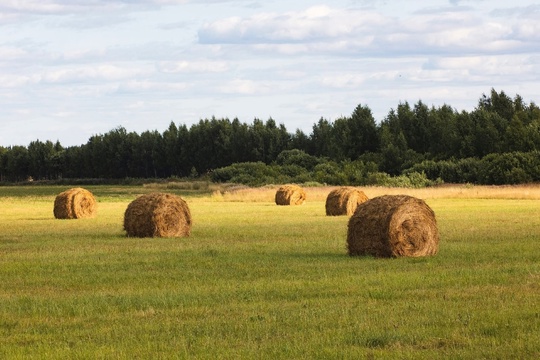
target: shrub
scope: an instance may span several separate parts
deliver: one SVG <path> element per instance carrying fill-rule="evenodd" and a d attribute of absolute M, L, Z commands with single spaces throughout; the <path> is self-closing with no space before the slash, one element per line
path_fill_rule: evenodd
<path fill-rule="evenodd" d="M 229 166 L 214 170 L 210 175 L 211 180 L 214 182 L 228 182 L 239 183 L 247 185 L 260 185 L 265 183 L 265 179 L 273 179 L 280 174 L 274 168 L 262 162 L 245 162 L 243 163 L 236 163 Z"/>
<path fill-rule="evenodd" d="M 487 184 L 514 184 L 527 183 L 540 180 L 540 155 L 538 151 L 528 152 L 529 153 L 517 152 L 498 154 L 492 154 L 485 156 L 482 160 L 483 169 L 481 182 Z"/>
<path fill-rule="evenodd" d="M 279 165 L 295 165 L 303 168 L 307 170 L 313 170 L 314 167 L 322 161 L 318 158 L 308 154 L 301 150 L 295 149 L 290 150 L 283 150 L 277 157 L 275 162 Z"/>
<path fill-rule="evenodd" d="M 431 180 L 426 177 L 425 173 L 420 173 L 416 171 L 393 177 L 385 173 L 380 172 L 376 173 L 373 173 L 368 176 L 367 183 L 369 185 L 385 186 L 392 187 L 415 188 L 419 188 L 431 186 L 442 183 L 442 179 Z"/>
<path fill-rule="evenodd" d="M 346 183 L 345 185 L 362 185 L 366 183 L 366 179 L 370 173 L 376 172 L 378 171 L 378 167 L 375 163 L 371 162 L 366 162 L 359 160 L 354 161 L 345 161 L 341 163 L 343 175 L 345 179 Z"/>
<path fill-rule="evenodd" d="M 317 165 L 314 169 L 314 180 L 318 182 L 333 185 L 343 185 L 347 183 L 346 177 L 343 173 L 338 164 L 334 162 L 326 162 Z"/>

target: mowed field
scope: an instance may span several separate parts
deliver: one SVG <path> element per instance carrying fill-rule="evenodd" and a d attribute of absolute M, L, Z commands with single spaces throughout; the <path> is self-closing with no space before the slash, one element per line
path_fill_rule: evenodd
<path fill-rule="evenodd" d="M 300 206 L 276 206 L 273 201 L 275 188 L 193 191 L 157 184 L 145 186 L 88 186 L 98 201 L 97 215 L 94 219 L 56 220 L 53 215 L 54 196 L 70 187 L 50 186 L 0 187 L 0 359 L 535 359 L 540 358 L 540 187 L 484 187 L 464 186 L 418 189 L 360 188 L 369 196 L 405 193 L 424 199 L 436 214 L 441 239 L 439 253 L 434 257 L 385 259 L 348 256 L 346 250 L 347 216 L 326 217 L 324 203 L 330 188 L 307 188 L 307 202 Z M 194 225 L 190 238 L 127 238 L 122 228 L 124 210 L 137 195 L 152 191 L 161 191 L 181 194 L 190 206 Z"/>

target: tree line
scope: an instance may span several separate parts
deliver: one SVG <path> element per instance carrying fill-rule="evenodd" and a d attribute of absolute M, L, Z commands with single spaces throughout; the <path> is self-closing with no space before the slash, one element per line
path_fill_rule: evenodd
<path fill-rule="evenodd" d="M 264 182 L 311 180 L 329 183 L 359 185 L 387 178 L 420 174 L 427 179 L 451 182 L 492 183 L 516 183 L 540 181 L 540 166 L 538 154 L 540 150 L 540 108 L 533 102 L 525 103 L 521 96 L 510 97 L 502 91 L 491 90 L 490 94 L 481 96 L 475 109 L 469 112 L 456 110 L 449 105 L 429 107 L 420 100 L 416 104 L 402 103 L 390 111 L 380 123 L 376 122 L 369 107 L 360 103 L 350 115 L 332 121 L 322 118 L 313 124 L 311 133 L 307 134 L 300 130 L 289 132 L 284 124 L 278 124 L 271 118 L 265 121 L 256 118 L 252 123 L 242 123 L 238 119 L 214 118 L 201 120 L 189 127 L 171 122 L 168 128 L 161 133 L 156 130 L 137 133 L 118 127 L 104 134 L 93 135 L 84 145 L 64 147 L 58 142 L 34 140 L 27 146 L 0 147 L 0 181 L 7 182 L 24 181 L 30 177 L 36 180 L 99 178 L 104 179 L 193 177 L 207 174 L 213 181 L 235 181 L 253 184 Z"/>

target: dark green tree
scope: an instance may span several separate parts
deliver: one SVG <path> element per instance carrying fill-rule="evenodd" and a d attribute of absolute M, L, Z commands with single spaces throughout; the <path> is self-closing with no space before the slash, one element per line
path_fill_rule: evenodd
<path fill-rule="evenodd" d="M 5 156 L 5 167 L 7 175 L 7 179 L 13 181 L 22 181 L 28 179 L 29 173 L 30 161 L 27 148 L 23 146 L 16 145 L 9 148 Z"/>
<path fill-rule="evenodd" d="M 308 152 L 312 155 L 320 157 L 331 157 L 336 152 L 332 150 L 334 137 L 333 132 L 333 127 L 331 123 L 327 120 L 321 117 L 318 122 L 312 126 L 311 143 L 311 148 Z"/>
<path fill-rule="evenodd" d="M 305 134 L 302 130 L 298 129 L 297 129 L 295 133 L 291 136 L 290 147 L 292 149 L 296 149 L 301 150 L 305 152 L 309 152 L 311 147 L 311 141 L 309 136 Z"/>
<path fill-rule="evenodd" d="M 460 158 L 469 158 L 477 156 L 476 147 L 475 140 L 476 142 L 476 127 L 471 115 L 463 110 L 461 113 L 456 114 L 456 126 L 457 136 L 460 141 L 457 157 Z"/>
<path fill-rule="evenodd" d="M 231 133 L 230 137 L 231 149 L 231 154 L 230 154 L 232 163 L 251 162 L 256 161 L 256 157 L 252 152 L 252 143 L 251 130 L 249 125 L 245 123 L 241 123 L 237 117 L 231 122 Z"/>
<path fill-rule="evenodd" d="M 503 149 L 503 137 L 506 130 L 505 120 L 497 113 L 484 110 L 475 110 L 470 115 L 474 125 L 474 145 L 475 149 L 474 156 L 481 157 L 491 153 L 500 153 Z"/>
<path fill-rule="evenodd" d="M 179 176 L 181 172 L 181 167 L 178 154 L 179 155 L 181 151 L 179 142 L 178 140 L 179 136 L 179 132 L 178 128 L 172 120 L 167 130 L 164 131 L 162 136 L 163 140 L 163 150 L 165 158 L 165 163 L 166 169 L 164 169 L 164 173 L 167 176 Z"/>
<path fill-rule="evenodd" d="M 446 159 L 458 156 L 461 142 L 458 132 L 456 116 L 456 112 L 448 105 L 443 105 L 442 107 L 436 108 L 432 107 L 428 113 L 427 130 L 429 141 L 429 146 L 426 150 L 433 158 Z"/>
<path fill-rule="evenodd" d="M 7 157 L 8 149 L 2 146 L 0 146 L 0 182 L 2 182 L 6 180 L 7 172 Z"/>
<path fill-rule="evenodd" d="M 42 142 L 37 140 L 31 142 L 28 146 L 29 169 L 28 170 L 30 176 L 37 180 L 40 179 L 50 179 L 55 176 L 52 164 L 52 159 L 56 152 L 54 144 L 50 141 Z"/>
<path fill-rule="evenodd" d="M 478 109 L 496 113 L 503 119 L 507 122 L 510 122 L 514 116 L 517 107 L 518 111 L 523 105 L 521 97 L 516 97 L 516 103 L 508 96 L 502 90 L 499 94 L 492 87 L 489 98 L 484 93 L 478 103 Z"/>

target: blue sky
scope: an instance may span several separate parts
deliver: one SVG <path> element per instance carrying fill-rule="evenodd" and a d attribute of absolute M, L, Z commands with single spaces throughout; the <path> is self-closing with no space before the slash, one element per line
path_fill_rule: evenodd
<path fill-rule="evenodd" d="M 474 109 L 480 96 L 494 88 L 511 96 L 521 95 L 526 102 L 540 102 L 540 7 L 538 1 L 460 0 L 402 1 L 394 0 L 272 1 L 236 0 L 0 0 L 0 146 L 25 145 L 34 140 L 58 140 L 65 146 L 84 144 L 93 134 L 103 134 L 118 126 L 140 133 L 146 130 L 164 131 L 171 121 L 189 126 L 205 118 L 237 118 L 250 124 L 255 117 L 266 121 L 270 116 L 293 132 L 298 128 L 310 134 L 312 125 L 322 117 L 331 120 L 350 115 L 358 104 L 368 105 L 378 122 L 401 102 L 415 103 L 419 100 L 437 107 L 447 103 L 460 111 Z"/>

